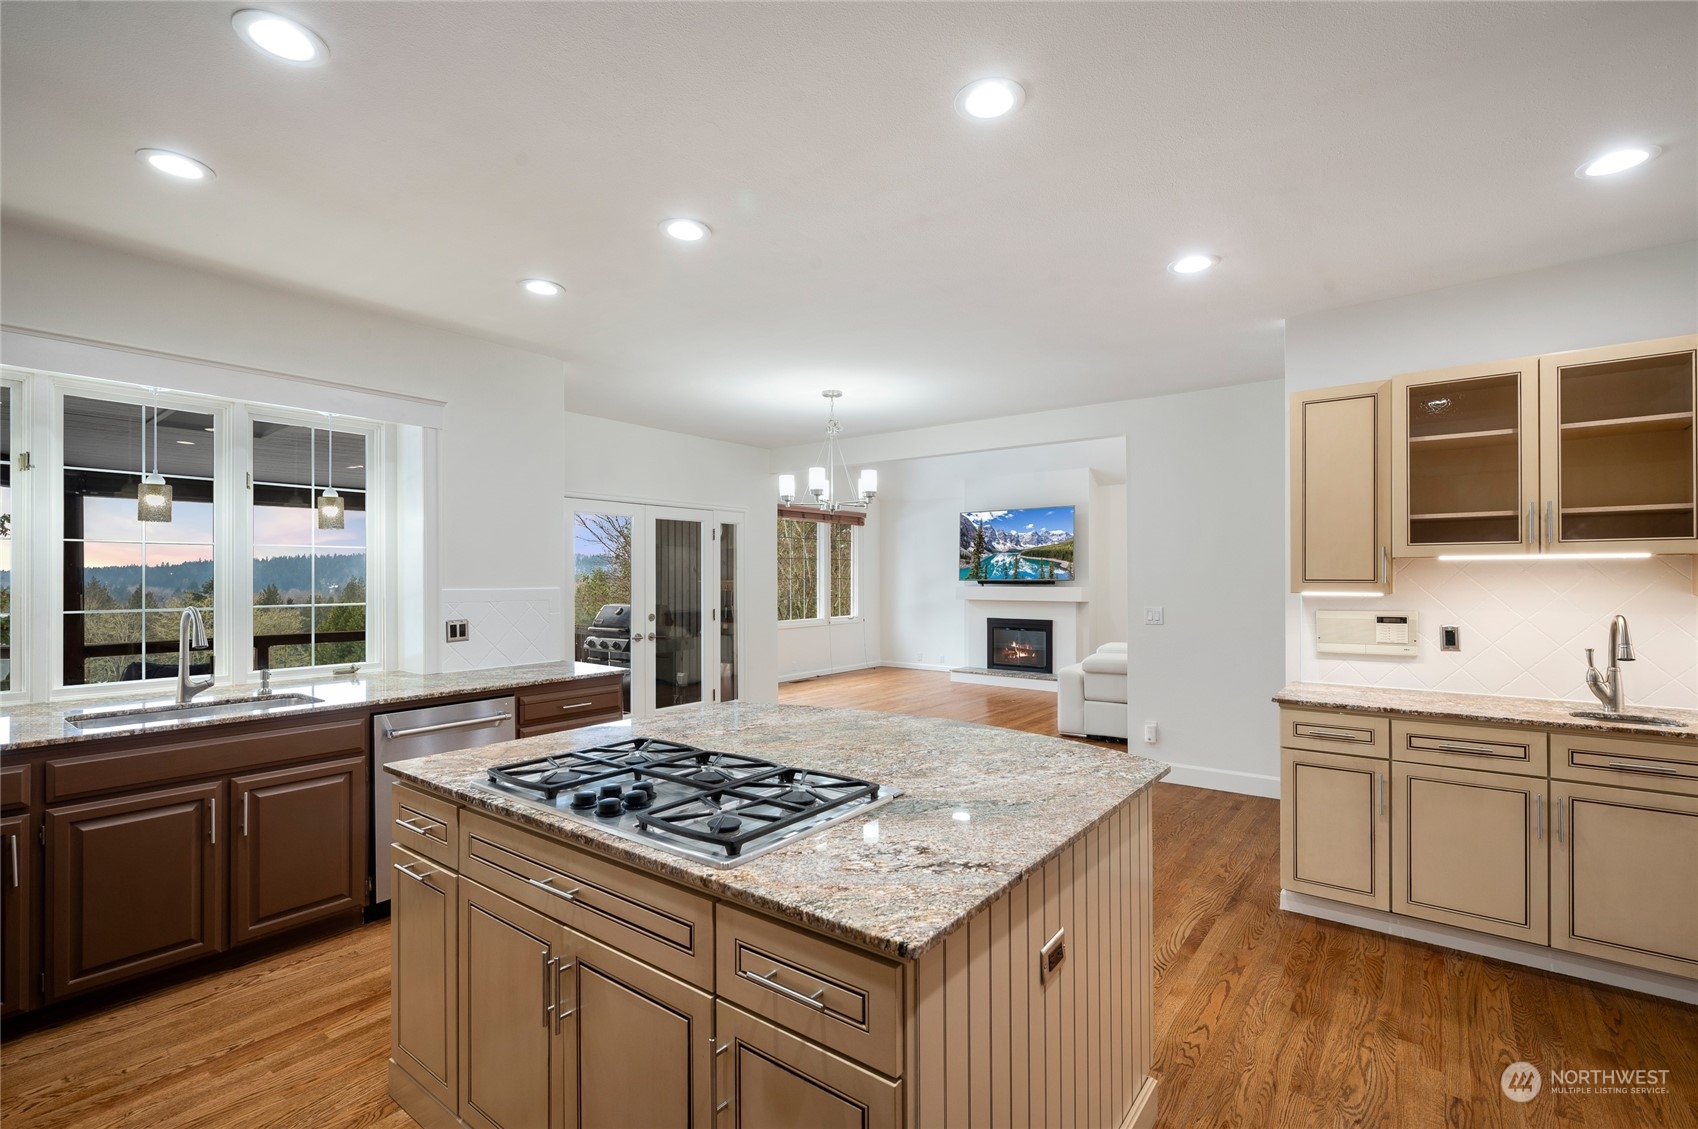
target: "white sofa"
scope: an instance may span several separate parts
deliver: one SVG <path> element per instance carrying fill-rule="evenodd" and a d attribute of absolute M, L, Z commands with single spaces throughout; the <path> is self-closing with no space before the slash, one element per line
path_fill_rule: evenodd
<path fill-rule="evenodd" d="M 1107 643 L 1080 663 L 1062 668 L 1058 673 L 1058 730 L 1064 734 L 1095 737 L 1110 737 L 1126 740 L 1128 736 L 1127 678 L 1127 643 Z"/>

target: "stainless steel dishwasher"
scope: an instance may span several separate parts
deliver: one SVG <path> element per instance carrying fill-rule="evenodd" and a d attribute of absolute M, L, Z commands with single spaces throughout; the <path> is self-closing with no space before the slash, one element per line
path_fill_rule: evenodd
<path fill-rule="evenodd" d="M 373 821 L 374 902 L 380 904 L 390 900 L 392 870 L 387 864 L 391 827 L 391 798 L 395 778 L 384 769 L 387 764 L 413 758 L 489 745 L 516 739 L 515 699 L 509 696 L 378 715 L 373 716 Z"/>

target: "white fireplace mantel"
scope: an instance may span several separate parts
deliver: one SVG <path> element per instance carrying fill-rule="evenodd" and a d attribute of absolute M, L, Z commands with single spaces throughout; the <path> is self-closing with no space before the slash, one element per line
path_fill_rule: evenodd
<path fill-rule="evenodd" d="M 970 602 L 980 601 L 995 602 L 1029 602 L 1088 603 L 1088 589 L 1079 586 L 1008 584 L 980 585 L 968 582 L 958 585 L 957 598 Z"/>

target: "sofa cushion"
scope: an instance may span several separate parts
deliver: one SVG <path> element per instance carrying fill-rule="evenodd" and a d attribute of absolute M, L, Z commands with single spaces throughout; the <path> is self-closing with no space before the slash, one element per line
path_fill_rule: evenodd
<path fill-rule="evenodd" d="M 1098 652 L 1085 658 L 1081 665 L 1087 674 L 1116 674 L 1124 676 L 1128 668 L 1128 656 L 1124 653 Z"/>
<path fill-rule="evenodd" d="M 1128 644 L 1125 642 L 1113 642 L 1104 644 L 1097 649 L 1097 653 L 1114 653 L 1125 654 L 1128 650 Z"/>
<path fill-rule="evenodd" d="M 1124 673 L 1113 674 L 1091 673 L 1087 671 L 1084 677 L 1084 698 L 1089 701 L 1123 703 L 1127 702 L 1127 679 Z"/>

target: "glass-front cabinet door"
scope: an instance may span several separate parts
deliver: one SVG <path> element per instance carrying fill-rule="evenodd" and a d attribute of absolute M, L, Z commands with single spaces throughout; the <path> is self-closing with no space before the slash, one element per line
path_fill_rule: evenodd
<path fill-rule="evenodd" d="M 1698 552 L 1698 447 L 1695 443 L 1694 416 L 1698 335 L 1551 355 L 1540 359 L 1541 412 L 1543 427 L 1541 535 L 1546 552 L 1639 551 L 1666 554 Z"/>
<path fill-rule="evenodd" d="M 1511 553 L 1537 550 L 1536 510 L 1539 497 L 1539 409 L 1537 357 L 1402 376 L 1394 382 L 1393 402 L 1396 467 L 1394 509 L 1395 556 L 1429 556 L 1462 551 Z"/>

